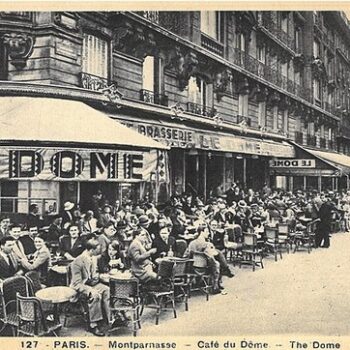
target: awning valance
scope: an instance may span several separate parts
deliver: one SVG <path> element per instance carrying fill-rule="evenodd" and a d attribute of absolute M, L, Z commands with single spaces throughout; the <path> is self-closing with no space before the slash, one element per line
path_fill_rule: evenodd
<path fill-rule="evenodd" d="M 107 146 L 114 149 L 119 148 L 165 149 L 169 148 L 149 137 L 144 136 L 112 119 L 103 113 L 87 105 L 82 102 L 76 101 L 52 98 L 32 97 L 15 97 L 0 97 L 0 143 L 9 142 L 43 142 L 48 143 L 76 145 L 82 144 L 89 145 L 93 147 L 100 146 Z"/>
<path fill-rule="evenodd" d="M 266 156 L 291 158 L 295 157 L 295 151 L 293 146 L 286 142 L 277 142 L 272 140 L 255 138 L 236 135 L 219 131 L 216 132 L 194 127 L 190 127 L 180 122 L 172 122 L 148 119 L 147 120 L 139 118 L 120 115 L 112 115 L 112 117 L 117 119 L 126 125 L 136 130 L 142 135 L 152 138 L 172 148 L 185 148 L 189 149 L 193 148 L 217 152 L 227 152 Z"/>

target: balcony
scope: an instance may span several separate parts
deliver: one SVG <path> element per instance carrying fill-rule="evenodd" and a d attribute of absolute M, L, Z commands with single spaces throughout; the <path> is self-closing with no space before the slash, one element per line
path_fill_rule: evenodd
<path fill-rule="evenodd" d="M 101 91 L 101 90 L 110 86 L 113 85 L 117 88 L 117 83 L 114 81 L 91 74 L 83 72 L 82 71 L 80 78 L 80 84 L 82 88 L 95 91 Z"/>
<path fill-rule="evenodd" d="M 222 44 L 213 38 L 203 33 L 201 33 L 201 46 L 209 51 L 210 51 L 220 56 L 223 56 L 224 52 L 224 48 L 223 44 Z"/>
<path fill-rule="evenodd" d="M 251 118 L 247 116 L 239 115 L 237 115 L 237 118 L 236 123 L 242 125 L 244 125 L 250 127 L 251 125 Z"/>
<path fill-rule="evenodd" d="M 307 145 L 310 146 L 316 146 L 316 136 L 314 135 L 309 135 L 308 133 L 307 138 Z"/>
<path fill-rule="evenodd" d="M 209 117 L 213 117 L 215 115 L 216 111 L 216 109 L 211 107 L 205 106 L 199 104 L 191 103 L 193 102 L 188 102 L 187 105 L 187 112 L 189 112 L 195 114 Z"/>
<path fill-rule="evenodd" d="M 262 17 L 262 19 L 259 25 L 269 32 L 269 33 L 280 41 L 284 44 L 290 49 L 294 51 L 295 49 L 295 42 L 294 37 L 291 36 L 280 28 L 278 27 L 277 23 L 272 20 L 270 13 L 264 13 Z"/>
<path fill-rule="evenodd" d="M 143 89 L 141 90 L 140 91 L 140 100 L 147 103 L 152 104 L 160 105 L 164 106 L 168 106 L 168 96 L 161 94 L 155 93 L 152 91 L 151 91 Z"/>
<path fill-rule="evenodd" d="M 312 102 L 311 90 L 300 85 L 282 75 L 280 71 L 264 64 L 240 49 L 234 47 L 233 52 L 233 63 L 262 78 L 271 83 L 280 87 L 285 90 L 302 98 L 309 102 Z"/>
<path fill-rule="evenodd" d="M 296 131 L 295 134 L 295 142 L 301 144 L 303 144 L 303 133 L 298 131 Z"/>
<path fill-rule="evenodd" d="M 326 148 L 326 139 L 324 138 L 320 138 L 320 148 Z"/>

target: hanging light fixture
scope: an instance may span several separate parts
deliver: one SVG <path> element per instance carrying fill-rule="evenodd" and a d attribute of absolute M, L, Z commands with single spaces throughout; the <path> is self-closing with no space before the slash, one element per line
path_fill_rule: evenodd
<path fill-rule="evenodd" d="M 242 154 L 237 154 L 236 157 L 236 159 L 243 159 L 243 158 Z"/>
<path fill-rule="evenodd" d="M 198 154 L 198 152 L 196 148 L 192 147 L 189 151 L 188 155 L 193 156 L 197 156 Z"/>
<path fill-rule="evenodd" d="M 252 154 L 252 159 L 256 159 L 255 160 L 259 159 L 259 156 L 254 154 L 253 156 Z"/>

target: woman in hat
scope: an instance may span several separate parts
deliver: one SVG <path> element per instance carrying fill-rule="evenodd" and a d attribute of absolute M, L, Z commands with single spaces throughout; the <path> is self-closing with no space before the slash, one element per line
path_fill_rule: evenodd
<path fill-rule="evenodd" d="M 74 203 L 68 201 L 64 203 L 64 209 L 62 213 L 62 227 L 65 228 L 68 226 L 67 223 L 71 223 L 72 222 L 74 217 L 73 214 Z"/>
<path fill-rule="evenodd" d="M 243 231 L 243 232 L 247 232 L 249 228 L 253 228 L 253 226 L 251 220 L 251 212 L 247 204 L 244 200 L 240 200 L 238 203 L 238 207 L 235 218 L 235 224 L 239 224 Z"/>

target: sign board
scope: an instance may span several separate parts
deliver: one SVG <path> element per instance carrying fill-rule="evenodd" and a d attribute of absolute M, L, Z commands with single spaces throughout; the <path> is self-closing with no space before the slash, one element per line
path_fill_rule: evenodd
<path fill-rule="evenodd" d="M 273 142 L 266 140 L 257 139 L 219 133 L 208 132 L 189 128 L 173 127 L 135 122 L 127 121 L 126 125 L 135 129 L 141 134 L 145 136 L 150 137 L 173 148 L 193 148 L 211 151 L 218 151 L 266 156 L 285 157 L 295 157 L 294 147 L 290 145 L 279 142 Z"/>
<path fill-rule="evenodd" d="M 126 182 L 137 182 L 150 180 L 151 174 L 157 171 L 158 156 L 157 151 L 142 152 L 107 150 L 94 150 L 76 149 L 77 150 L 67 149 L 37 148 L 35 149 L 11 148 L 7 149 L 2 148 L 0 151 L 0 178 L 13 179 L 47 180 L 62 181 L 103 181 Z"/>
<path fill-rule="evenodd" d="M 274 160 L 270 160 L 270 167 L 273 168 L 315 168 L 316 166 L 316 160 L 314 159 L 276 159 Z"/>

